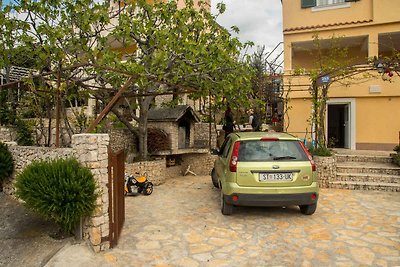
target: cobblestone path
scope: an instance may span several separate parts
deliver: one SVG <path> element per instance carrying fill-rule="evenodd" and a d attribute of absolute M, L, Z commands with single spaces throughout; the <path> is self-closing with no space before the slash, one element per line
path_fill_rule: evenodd
<path fill-rule="evenodd" d="M 302 215 L 297 207 L 277 208 L 252 208 L 244 207 L 236 208 L 232 216 L 223 216 L 220 211 L 219 190 L 212 187 L 209 176 L 186 176 L 168 180 L 166 184 L 156 187 L 152 195 L 148 196 L 139 195 L 126 198 L 126 220 L 118 247 L 95 256 L 106 266 L 290 266 L 400 266 L 400 193 L 393 193 L 322 189 L 316 213 L 311 216 Z"/>

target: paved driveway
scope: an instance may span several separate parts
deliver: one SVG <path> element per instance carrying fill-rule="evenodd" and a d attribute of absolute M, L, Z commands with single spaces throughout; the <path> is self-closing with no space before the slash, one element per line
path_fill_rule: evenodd
<path fill-rule="evenodd" d="M 118 247 L 105 253 L 97 254 L 91 262 L 95 266 L 275 266 L 400 266 L 400 193 L 371 192 L 322 189 L 318 208 L 315 214 L 311 216 L 302 215 L 297 207 L 277 208 L 237 208 L 232 216 L 223 216 L 220 211 L 219 191 L 211 186 L 210 177 L 186 176 L 168 180 L 166 184 L 156 187 L 151 196 L 138 195 L 126 198 L 126 221 Z M 82 266 L 91 266 L 86 261 Z M 62 258 L 65 262 L 68 253 Z"/>
<path fill-rule="evenodd" d="M 317 212 L 311 216 L 302 215 L 297 207 L 277 208 L 237 208 L 232 216 L 223 216 L 220 211 L 219 190 L 213 188 L 209 177 L 187 176 L 169 180 L 166 184 L 156 187 L 152 196 L 140 195 L 126 198 L 126 221 L 118 247 L 101 255 L 104 261 L 116 266 L 264 266 L 268 265 L 295 266 L 356 266 L 360 265 L 389 266 L 400 265 L 400 193 L 392 193 L 322 189 Z"/>

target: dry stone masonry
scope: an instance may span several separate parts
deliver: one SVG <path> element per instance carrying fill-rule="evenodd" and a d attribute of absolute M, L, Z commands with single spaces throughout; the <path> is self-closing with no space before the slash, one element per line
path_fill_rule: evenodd
<path fill-rule="evenodd" d="M 107 147 L 109 144 L 109 138 L 108 134 L 79 134 L 72 137 L 72 148 L 58 148 L 34 147 L 10 146 L 10 150 L 13 156 L 15 165 L 15 172 L 10 180 L 3 183 L 3 190 L 6 194 L 13 195 L 15 191 L 14 185 L 15 179 L 15 175 L 24 169 L 24 168 L 35 160 L 47 160 L 60 158 L 75 157 L 84 166 L 88 167 L 93 174 L 98 186 L 98 192 L 97 207 L 92 217 L 84 219 L 83 226 L 83 238 L 89 241 L 91 245 L 96 252 L 109 249 L 109 241 L 103 242 L 109 234 L 109 219 L 108 211 L 109 203 L 107 182 L 108 184 L 108 152 Z"/>

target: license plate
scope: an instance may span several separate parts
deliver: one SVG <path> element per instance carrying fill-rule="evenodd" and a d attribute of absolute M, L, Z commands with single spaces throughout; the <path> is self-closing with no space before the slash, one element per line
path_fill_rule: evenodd
<path fill-rule="evenodd" d="M 259 180 L 260 182 L 273 181 L 292 181 L 293 179 L 293 173 L 260 173 L 259 176 Z"/>

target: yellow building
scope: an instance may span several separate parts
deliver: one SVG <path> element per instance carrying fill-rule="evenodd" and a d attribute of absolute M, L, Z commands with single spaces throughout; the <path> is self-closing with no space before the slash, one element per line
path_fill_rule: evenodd
<path fill-rule="evenodd" d="M 282 0 L 283 12 L 284 59 L 285 65 L 285 91 L 290 86 L 289 108 L 285 121 L 287 131 L 303 138 L 312 139 L 312 133 L 313 127 L 310 122 L 312 111 L 311 98 L 308 89 L 310 85 L 309 77 L 293 77 L 294 70 L 312 68 L 314 63 L 309 56 L 310 51 L 313 47 L 313 36 L 316 32 L 320 38 L 324 40 L 320 43 L 323 48 L 329 46 L 329 39 L 333 36 L 341 36 L 340 46 L 348 48 L 348 56 L 353 65 L 366 65 L 371 58 L 388 56 L 394 51 L 400 52 L 400 0 Z M 399 72 L 394 72 L 391 78 L 387 73 L 382 76 L 378 71 L 372 70 L 367 77 L 365 72 L 354 77 L 349 86 L 345 86 L 340 83 L 332 83 L 329 89 L 325 126 L 327 134 L 327 140 L 335 140 L 335 147 L 354 149 L 391 150 L 399 143 L 400 133 L 400 81 Z"/>

